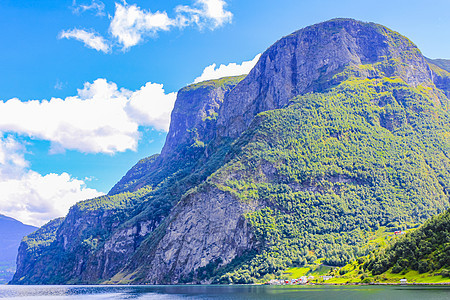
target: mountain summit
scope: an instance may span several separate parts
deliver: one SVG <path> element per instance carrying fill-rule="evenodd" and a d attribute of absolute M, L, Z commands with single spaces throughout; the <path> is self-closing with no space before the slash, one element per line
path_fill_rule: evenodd
<path fill-rule="evenodd" d="M 250 283 L 267 278 L 291 266 L 301 266 L 319 259 L 326 264 L 339 266 L 372 250 L 369 241 L 375 231 L 383 229 L 394 230 L 414 227 L 449 207 L 450 181 L 450 115 L 449 110 L 450 74 L 443 63 L 425 59 L 415 45 L 405 37 L 380 25 L 347 19 L 336 19 L 305 28 L 281 39 L 263 53 L 258 63 L 247 76 L 224 78 L 191 85 L 180 90 L 172 115 L 170 129 L 162 153 L 139 161 L 112 189 L 108 195 L 75 204 L 65 218 L 52 221 L 24 239 L 19 250 L 17 271 L 12 282 L 16 284 L 103 283 Z"/>
<path fill-rule="evenodd" d="M 304 28 L 281 39 L 264 52 L 259 61 L 244 80 L 230 95 L 224 105 L 222 114 L 218 121 L 221 133 L 227 136 L 238 137 L 258 113 L 268 110 L 282 108 L 295 96 L 313 92 L 320 92 L 352 76 L 371 79 L 386 77 L 399 77 L 407 84 L 415 87 L 419 85 L 432 86 L 434 81 L 432 71 L 417 47 L 405 37 L 383 26 L 372 23 L 366 23 L 350 19 L 335 19 L 330 21 Z"/>

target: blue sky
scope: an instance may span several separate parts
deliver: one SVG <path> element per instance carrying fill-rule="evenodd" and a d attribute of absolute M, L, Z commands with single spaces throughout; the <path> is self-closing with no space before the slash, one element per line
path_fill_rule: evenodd
<path fill-rule="evenodd" d="M 168 127 L 170 111 L 178 89 L 197 80 L 227 75 L 247 72 L 256 61 L 254 58 L 281 37 L 306 26 L 337 17 L 348 17 L 382 24 L 405 35 L 418 45 L 425 55 L 432 58 L 450 58 L 450 1 L 389 1 L 261 0 L 257 1 L 219 0 L 132 0 L 126 1 L 74 0 L 1 0 L 0 5 L 0 26 L 2 37 L 0 49 L 0 190 L 0 212 L 35 225 L 40 225 L 52 218 L 65 214 L 69 206 L 77 201 L 107 192 L 139 159 L 159 152 L 163 145 Z"/>

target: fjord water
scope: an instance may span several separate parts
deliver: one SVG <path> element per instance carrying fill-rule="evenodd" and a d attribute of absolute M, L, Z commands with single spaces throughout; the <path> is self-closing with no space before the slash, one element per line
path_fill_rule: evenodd
<path fill-rule="evenodd" d="M 208 299 L 227 300 L 256 299 L 271 299 L 275 300 L 288 299 L 394 299 L 398 300 L 431 299 L 450 299 L 450 286 L 377 286 L 373 285 L 365 286 L 247 286 L 243 285 L 229 286 L 176 286 L 171 286 L 0 286 L 0 299 L 70 299 L 147 299 L 199 299 L 204 300 Z"/>

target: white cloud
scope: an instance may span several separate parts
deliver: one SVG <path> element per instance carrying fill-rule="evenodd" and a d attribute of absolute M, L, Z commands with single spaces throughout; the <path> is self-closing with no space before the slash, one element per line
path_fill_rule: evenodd
<path fill-rule="evenodd" d="M 27 169 L 29 164 L 24 158 L 25 147 L 18 142 L 11 136 L 4 137 L 2 133 L 0 136 L 0 213 L 13 217 L 25 223 L 40 226 L 52 219 L 57 217 L 64 216 L 72 205 L 81 200 L 97 197 L 103 194 L 93 189 L 87 188 L 84 181 L 71 177 L 68 173 L 56 174 L 48 174 L 44 176 L 34 171 Z"/>
<path fill-rule="evenodd" d="M 24 223 L 37 226 L 41 226 L 52 219 L 66 215 L 70 207 L 79 201 L 86 199 L 94 198 L 103 194 L 91 188 L 87 188 L 84 181 L 73 178 L 68 173 L 56 174 L 48 174 L 44 176 L 31 170 L 18 179 L 0 179 L 0 193 L 3 195 L 0 199 L 0 211 L 4 214 L 19 220 Z"/>
<path fill-rule="evenodd" d="M 96 16 L 103 16 L 105 15 L 104 11 L 105 7 L 105 5 L 103 2 L 95 0 L 91 0 L 90 4 L 85 4 L 87 3 L 81 4 L 77 4 L 75 0 L 73 1 L 72 10 L 72 11 L 77 14 L 84 13 L 82 12 L 89 11 L 94 11 Z"/>
<path fill-rule="evenodd" d="M 177 26 L 182 27 L 188 26 L 192 24 L 196 24 L 201 29 L 207 26 L 214 29 L 223 25 L 227 23 L 231 23 L 233 15 L 230 11 L 225 10 L 226 2 L 222 0 L 196 0 L 194 7 L 188 6 L 184 6 L 180 5 L 175 8 L 176 14 Z"/>
<path fill-rule="evenodd" d="M 159 130 L 168 131 L 170 122 L 170 115 L 176 99 L 177 93 L 173 93 L 165 94 L 162 84 L 147 83 L 147 84 L 137 91 L 132 94 L 127 105 L 126 110 L 129 116 L 143 126 L 151 126 Z"/>
<path fill-rule="evenodd" d="M 0 178 L 15 178 L 19 176 L 24 168 L 28 167 L 28 162 L 24 159 L 23 154 L 25 147 L 10 136 L 8 136 L 5 138 L 3 137 L 3 133 L 0 132 Z"/>
<path fill-rule="evenodd" d="M 175 93 L 165 94 L 162 85 L 149 83 L 135 92 L 124 89 L 118 89 L 116 84 L 108 82 L 104 79 L 98 79 L 91 83 L 85 83 L 84 88 L 79 90 L 77 96 L 68 97 L 64 99 L 56 98 L 49 100 L 36 100 L 24 102 L 14 98 L 7 101 L 0 101 L 0 130 L 29 136 L 36 139 L 52 141 L 52 151 L 56 152 L 66 149 L 72 149 L 88 153 L 113 153 L 136 149 L 139 137 L 139 126 L 150 126 L 160 130 L 167 130 L 169 126 L 170 116 L 176 97 Z"/>
<path fill-rule="evenodd" d="M 194 83 L 202 82 L 207 80 L 216 79 L 229 76 L 235 76 L 239 75 L 248 74 L 252 68 L 256 65 L 261 55 L 262 54 L 257 54 L 255 58 L 250 61 L 245 61 L 240 64 L 232 63 L 225 65 L 221 64 L 217 69 L 215 63 L 206 67 L 202 73 L 199 77 L 195 78 Z"/>
<path fill-rule="evenodd" d="M 160 31 L 168 31 L 174 28 L 181 28 L 195 24 L 201 29 L 207 27 L 214 29 L 232 21 L 233 14 L 225 9 L 226 2 L 222 0 L 196 0 L 193 6 L 177 6 L 175 9 L 175 14 L 174 18 L 170 18 L 166 12 L 144 10 L 134 4 L 132 5 L 116 3 L 116 10 L 109 29 L 112 36 L 122 45 L 124 50 L 136 45 L 143 40 L 146 35 L 154 36 Z"/>
<path fill-rule="evenodd" d="M 60 32 L 59 37 L 61 39 L 65 38 L 68 39 L 74 38 L 75 39 L 81 41 L 88 47 L 106 53 L 110 52 L 110 46 L 108 41 L 107 41 L 101 36 L 94 32 L 89 32 L 84 30 L 78 29 L 69 30 Z"/>
<path fill-rule="evenodd" d="M 213 22 L 213 28 L 218 27 L 231 22 L 233 15 L 231 12 L 225 10 L 226 2 L 222 0 L 196 0 L 196 4 L 202 8 L 199 15 L 205 19 Z"/>
<path fill-rule="evenodd" d="M 116 3 L 116 11 L 110 25 L 110 31 L 113 37 L 115 37 L 122 44 L 124 49 L 126 49 L 137 44 L 142 40 L 142 36 L 147 34 L 152 35 L 156 34 L 159 31 L 167 31 L 174 25 L 174 21 L 168 17 L 167 13 L 158 11 L 154 13 L 150 11 L 141 10 L 138 6 L 134 5 L 129 6 L 125 4 L 124 5 Z"/>
<path fill-rule="evenodd" d="M 77 29 L 62 31 L 59 36 L 61 38 L 74 38 L 83 42 L 86 46 L 106 53 L 110 51 L 114 43 L 117 42 L 122 45 L 122 49 L 125 50 L 140 43 L 146 36 L 156 36 L 159 31 L 169 31 L 174 28 L 181 29 L 188 26 L 194 25 L 201 29 L 207 27 L 212 30 L 225 24 L 232 22 L 233 14 L 225 8 L 227 4 L 225 0 L 195 0 L 192 6 L 183 5 L 179 5 L 174 8 L 175 15 L 171 18 L 166 11 L 159 11 L 153 12 L 150 10 L 142 9 L 135 4 L 130 5 L 123 1 L 123 3 L 115 3 L 115 12 L 109 26 L 110 39 L 106 39 L 94 32 Z M 85 4 L 77 5 L 75 0 L 73 4 L 73 12 L 80 13 L 89 10 L 96 10 L 98 15 L 103 15 L 105 6 L 103 2 L 93 0 L 89 5 Z"/>

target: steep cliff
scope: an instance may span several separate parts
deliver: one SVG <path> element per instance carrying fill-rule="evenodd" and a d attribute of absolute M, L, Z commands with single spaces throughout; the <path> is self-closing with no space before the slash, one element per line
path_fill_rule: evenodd
<path fill-rule="evenodd" d="M 223 112 L 218 120 L 219 132 L 224 136 L 237 137 L 245 130 L 256 115 L 261 112 L 284 107 L 294 96 L 312 92 L 321 92 L 353 75 L 362 78 L 377 78 L 397 76 L 405 81 L 408 85 L 415 86 L 421 85 L 430 86 L 433 82 L 430 68 L 416 46 L 406 38 L 381 25 L 361 22 L 349 19 L 337 19 L 314 25 L 295 32 L 281 39 L 263 53 L 259 61 L 242 83 L 234 89 L 223 106 Z"/>
<path fill-rule="evenodd" d="M 156 186 L 176 172 L 189 173 L 199 158 L 206 153 L 208 145 L 215 136 L 218 113 L 225 97 L 245 76 L 230 77 L 193 84 L 181 89 L 177 95 L 177 100 L 171 115 L 171 123 L 165 144 L 160 155 L 154 155 L 138 162 L 110 191 L 109 196 L 126 191 L 134 191 L 146 185 Z"/>
<path fill-rule="evenodd" d="M 364 247 L 371 233 L 381 227 L 404 228 L 418 224 L 449 207 L 450 179 L 450 117 L 448 105 L 447 71 L 425 59 L 415 45 L 406 38 L 380 25 L 345 19 L 337 19 L 308 27 L 281 39 L 263 53 L 258 63 L 246 77 L 228 78 L 191 85 L 179 91 L 165 145 L 160 155 L 142 160 L 128 172 L 107 196 L 82 202 L 73 207 L 61 224 L 44 226 L 41 232 L 54 232 L 52 241 L 39 247 L 38 255 L 32 251 L 27 240 L 22 243 L 18 261 L 20 265 L 12 283 L 115 283 L 252 282 L 293 265 L 298 266 L 321 257 L 330 265 L 341 265 L 370 249 Z"/>

